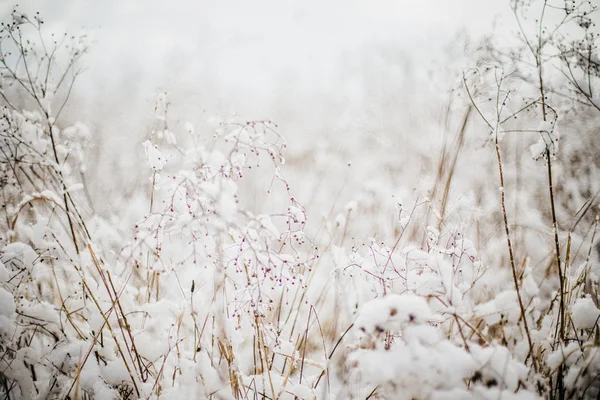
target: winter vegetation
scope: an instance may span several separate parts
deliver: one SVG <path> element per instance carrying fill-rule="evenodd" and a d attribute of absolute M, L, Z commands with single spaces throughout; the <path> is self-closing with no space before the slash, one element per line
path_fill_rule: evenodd
<path fill-rule="evenodd" d="M 0 29 L 0 394 L 1 399 L 557 399 L 600 398 L 600 244 L 598 226 L 600 219 L 600 47 L 599 13 L 595 1 L 511 0 L 507 4 L 519 29 L 499 39 L 494 33 L 477 42 L 465 40 L 445 57 L 461 60 L 438 73 L 445 89 L 435 92 L 435 100 L 386 98 L 371 108 L 346 110 L 357 121 L 379 121 L 380 127 L 355 124 L 334 147 L 329 137 L 295 150 L 279 121 L 227 115 L 210 118 L 209 124 L 194 124 L 195 116 L 173 118 L 168 90 L 157 95 L 133 154 L 123 154 L 140 168 L 122 168 L 118 174 L 96 153 L 103 139 L 70 108 L 84 59 L 95 47 L 87 35 L 48 33 L 41 14 L 18 6 L 4 19 Z M 422 108 L 426 117 L 410 122 L 393 108 L 404 100 Z M 104 192 L 89 176 L 101 169 L 114 187 Z M 99 211 L 98 205 L 110 197 L 114 208 Z"/>

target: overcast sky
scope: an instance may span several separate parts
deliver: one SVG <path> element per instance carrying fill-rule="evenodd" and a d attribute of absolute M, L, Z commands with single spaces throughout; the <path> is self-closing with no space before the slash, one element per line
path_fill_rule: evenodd
<path fill-rule="evenodd" d="M 96 42 L 87 60 L 90 67 L 79 86 L 89 97 L 115 96 L 111 92 L 126 84 L 135 88 L 141 97 L 152 96 L 153 90 L 185 91 L 193 95 L 209 96 L 206 90 L 216 91 L 220 97 L 243 109 L 235 112 L 251 111 L 258 104 L 270 104 L 282 80 L 291 81 L 290 88 L 305 93 L 336 92 L 329 82 L 344 69 L 345 62 L 350 62 L 371 46 L 379 45 L 397 48 L 419 68 L 462 28 L 475 36 L 490 32 L 495 16 L 508 11 L 508 1 L 496 0 L 341 0 L 322 1 L 312 0 L 292 1 L 270 0 L 234 1 L 162 0 L 104 0 L 100 2 L 67 0 L 47 1 L 19 1 L 19 10 L 31 14 L 40 10 L 46 21 L 48 31 L 77 33 L 84 27 L 90 30 Z M 9 1 L 3 0 L 1 12 L 6 15 L 13 6 Z"/>
<path fill-rule="evenodd" d="M 475 43 L 481 36 L 492 32 L 496 20 L 510 20 L 509 0 L 293 0 L 52 0 L 19 0 L 19 10 L 30 15 L 40 11 L 45 20 L 44 32 L 77 34 L 86 29 L 95 42 L 83 62 L 88 69 L 78 80 L 65 118 L 82 121 L 91 126 L 94 137 L 94 151 L 89 152 L 88 182 L 102 204 L 107 192 L 135 186 L 141 179 L 133 171 L 143 165 L 143 151 L 140 143 L 149 136 L 155 99 L 159 91 L 166 91 L 172 104 L 171 118 L 182 125 L 188 121 L 197 126 L 197 131 L 211 132 L 200 125 L 215 116 L 226 119 L 239 114 L 243 120 L 273 119 L 290 145 L 290 153 L 322 145 L 329 156 L 334 151 L 354 162 L 362 156 L 364 165 L 369 165 L 372 155 L 361 150 L 363 138 L 376 140 L 386 152 L 390 142 L 401 140 L 407 152 L 419 153 L 412 146 L 427 146 L 420 138 L 425 129 L 439 131 L 434 113 L 444 108 L 446 80 L 460 78 L 460 69 L 444 74 L 444 68 L 457 62 L 458 51 L 449 56 L 445 51 L 470 36 Z M 0 0 L 0 12 L 8 18 L 14 3 Z M 430 84 L 439 81 L 442 87 L 439 93 Z"/>

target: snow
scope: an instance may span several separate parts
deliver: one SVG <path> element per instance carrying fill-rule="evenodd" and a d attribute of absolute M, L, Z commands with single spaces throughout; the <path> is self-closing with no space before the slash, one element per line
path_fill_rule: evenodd
<path fill-rule="evenodd" d="M 523 281 L 523 287 L 526 293 L 531 296 L 534 296 L 538 294 L 540 290 L 537 283 L 535 282 L 535 278 L 531 274 L 527 275 Z"/>
<path fill-rule="evenodd" d="M 113 38 L 99 45 L 126 51 L 109 58 L 104 52 L 86 65 L 94 78 L 75 91 L 63 114 L 55 116 L 66 93 L 49 91 L 39 103 L 25 102 L 27 86 L 12 84 L 4 68 L 2 95 L 15 96 L 15 108 L 1 98 L 0 206 L 0 368 L 5 382 L 0 394 L 16 398 L 235 398 L 530 399 L 546 395 L 560 370 L 570 397 L 597 396 L 600 361 L 598 342 L 598 263 L 593 233 L 595 202 L 585 214 L 578 211 L 599 188 L 594 111 L 548 90 L 548 121 L 541 122 L 537 108 L 510 115 L 528 102 L 538 103 L 539 89 L 522 78 L 536 73 L 518 57 L 501 59 L 515 49 L 489 38 L 499 60 L 487 66 L 489 51 L 471 37 L 438 34 L 463 8 L 448 2 L 393 4 L 386 0 L 362 4 L 327 4 L 314 14 L 309 3 L 212 4 L 151 1 L 144 7 L 107 0 L 96 17 Z M 553 264 L 554 244 L 547 189 L 547 171 L 553 168 L 561 257 L 567 233 L 572 243 L 566 275 L 564 300 L 558 293 L 561 281 Z M 89 48 L 92 35 L 69 36 L 60 63 Z M 557 68 L 544 68 L 546 83 L 551 89 L 569 87 Z M 499 181 L 493 134 L 501 141 L 504 184 Z M 7 17 L 22 29 L 33 28 L 19 13 Z M 553 164 L 534 163 L 527 149 L 538 159 L 549 150 Z M 491 134 L 481 116 L 502 122 Z M 507 216 L 512 247 L 508 249 L 502 219 Z M 497 94 L 510 95 L 501 107 L 494 102 Z M 495 4 L 468 0 L 474 8 Z M 27 39 L 43 40 L 35 28 Z M 423 51 L 417 59 L 409 54 L 412 47 Z M 558 122 L 565 136 L 559 149 Z M 543 57 L 553 67 L 558 57 Z M 60 25 L 49 20 L 53 32 Z"/>
<path fill-rule="evenodd" d="M 162 170 L 165 165 L 167 161 L 164 155 L 159 151 L 157 146 L 152 144 L 150 141 L 146 141 L 143 143 L 145 151 L 148 164 L 152 169 L 158 172 Z"/>
<path fill-rule="evenodd" d="M 571 310 L 571 317 L 577 329 L 590 329 L 595 327 L 600 322 L 600 311 L 593 301 L 590 297 L 585 297 L 576 300 Z"/>
<path fill-rule="evenodd" d="M 290 206 L 288 209 L 291 217 L 294 223 L 301 223 L 306 221 L 306 216 L 304 210 L 296 206 Z"/>
<path fill-rule="evenodd" d="M 548 363 L 549 367 L 553 369 L 557 369 L 561 364 L 567 364 L 570 359 L 576 359 L 579 355 L 581 351 L 581 346 L 576 342 L 571 342 L 566 346 L 558 349 L 548 356 Z"/>
<path fill-rule="evenodd" d="M 32 197 L 35 198 L 40 198 L 49 200 L 57 204 L 61 204 L 62 202 L 61 198 L 53 191 L 49 190 L 44 190 L 44 191 L 38 194 L 33 194 Z"/>
<path fill-rule="evenodd" d="M 79 183 L 69 186 L 66 190 L 66 192 L 75 192 L 81 190 L 83 190 L 84 187 L 83 184 Z"/>
<path fill-rule="evenodd" d="M 16 310 L 16 306 L 12 294 L 3 288 L 0 288 L 0 317 L 3 317 L 3 321 L 10 320 L 14 315 Z M 2 324 L 2 326 L 7 326 L 6 324 Z"/>
<path fill-rule="evenodd" d="M 185 123 L 185 128 L 188 133 L 193 135 L 195 131 L 194 125 L 191 122 L 187 121 Z"/>
<path fill-rule="evenodd" d="M 1 261 L 0 263 L 0 283 L 5 283 L 7 282 L 9 278 L 9 274 L 5 266 Z"/>
<path fill-rule="evenodd" d="M 516 293 L 514 290 L 508 290 L 498 294 L 494 299 L 476 306 L 475 310 L 475 314 L 485 319 L 488 324 L 492 325 L 498 323 L 503 318 L 518 318 L 520 310 Z"/>
<path fill-rule="evenodd" d="M 400 295 L 392 294 L 379 299 L 375 299 L 363 305 L 355 322 L 355 326 L 364 331 L 371 333 L 382 332 L 388 329 L 397 329 L 409 323 L 422 324 L 430 320 L 434 317 L 427 303 L 423 297 L 408 294 Z"/>

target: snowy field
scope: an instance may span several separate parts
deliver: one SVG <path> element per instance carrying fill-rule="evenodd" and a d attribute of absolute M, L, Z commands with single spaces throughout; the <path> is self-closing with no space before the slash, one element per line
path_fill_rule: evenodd
<path fill-rule="evenodd" d="M 0 398 L 9 399 L 594 399 L 600 397 L 600 241 L 597 232 L 600 219 L 600 38 L 598 2 L 581 0 L 281 1 L 45 1 L 29 0 L 18 4 L 0 2 L 0 321 Z"/>

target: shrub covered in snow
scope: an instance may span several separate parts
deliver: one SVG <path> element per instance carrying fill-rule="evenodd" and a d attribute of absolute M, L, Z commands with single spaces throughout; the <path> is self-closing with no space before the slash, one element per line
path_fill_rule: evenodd
<path fill-rule="evenodd" d="M 102 217 L 93 212 L 84 176 L 86 155 L 93 135 L 83 122 L 69 123 L 60 117 L 78 73 L 77 60 L 88 50 L 86 37 L 44 40 L 42 19 L 15 11 L 1 30 L 0 197 L 0 394 L 8 399 L 82 398 L 109 399 L 229 398 L 310 399 L 320 398 L 473 399 L 596 398 L 600 392 L 600 314 L 597 254 L 597 198 L 582 182 L 598 173 L 591 165 L 587 175 L 570 180 L 581 144 L 573 139 L 578 126 L 573 111 L 596 123 L 598 75 L 594 57 L 582 58 L 578 45 L 555 57 L 548 53 L 569 44 L 544 30 L 525 50 L 533 53 L 537 76 L 499 46 L 486 47 L 480 68 L 463 74 L 464 120 L 452 146 L 444 144 L 437 171 L 431 175 L 436 189 L 405 202 L 395 197 L 394 239 L 361 235 L 360 225 L 353 227 L 355 215 L 373 216 L 378 194 L 374 178 L 371 194 L 360 194 L 312 235 L 307 233 L 311 215 L 297 199 L 284 167 L 287 145 L 272 120 L 222 122 L 209 137 L 189 122 L 172 127 L 166 93 L 157 97 L 152 128 L 138 150 L 145 155 L 144 176 L 136 196 L 113 215 Z M 466 124 L 476 117 L 488 151 L 480 174 L 456 183 L 469 162 L 458 157 L 466 143 Z M 568 21 L 579 23 L 590 49 L 597 53 L 597 35 L 591 35 L 586 15 L 596 9 L 586 2 L 563 10 Z M 481 217 L 469 225 L 461 219 L 467 208 L 453 190 L 471 185 L 468 197 L 477 198 Z M 260 199 L 270 204 L 259 211 L 249 206 L 243 184 L 260 182 L 256 170 L 268 188 Z M 555 61 L 564 69 L 580 68 L 564 81 L 554 76 L 544 82 L 544 68 Z M 575 103 L 559 93 L 560 84 L 574 91 Z M 512 2 L 518 18 L 527 11 L 521 2 Z M 524 208 L 513 216 L 509 199 Z M 588 80 L 589 91 L 579 85 L 578 73 Z M 542 115 L 524 114 L 537 106 Z M 520 178 L 533 187 L 522 191 Z M 514 138 L 516 132 L 533 135 Z M 490 67 L 494 57 L 502 63 Z M 519 153 L 509 151 L 516 142 Z M 598 157 L 591 151 L 581 157 Z"/>

